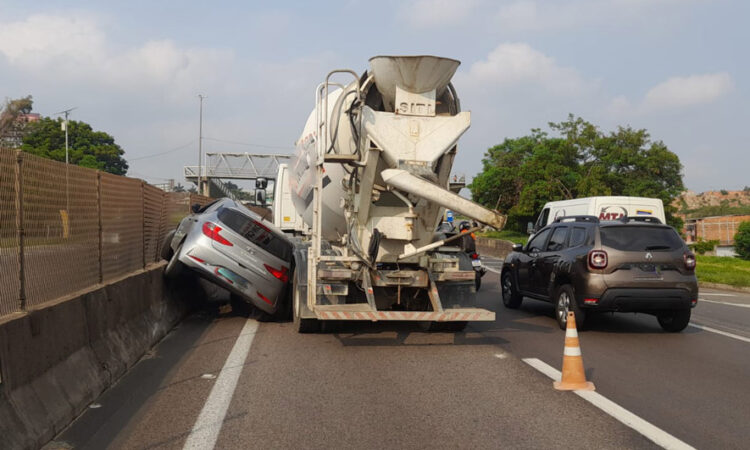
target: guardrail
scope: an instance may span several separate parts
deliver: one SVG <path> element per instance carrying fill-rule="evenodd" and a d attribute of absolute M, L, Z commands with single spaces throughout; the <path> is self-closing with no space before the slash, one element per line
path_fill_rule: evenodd
<path fill-rule="evenodd" d="M 192 203 L 205 204 L 210 198 L 187 193 L 167 193 L 140 180 L 58 162 L 14 150 L 0 149 L 0 268 L 0 317 L 14 312 L 23 311 L 57 298 L 101 284 L 159 261 L 159 251 L 165 234 L 189 212 Z"/>

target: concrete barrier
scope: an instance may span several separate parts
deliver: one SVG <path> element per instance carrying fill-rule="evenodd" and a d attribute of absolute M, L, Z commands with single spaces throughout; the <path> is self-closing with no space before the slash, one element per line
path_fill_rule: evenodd
<path fill-rule="evenodd" d="M 482 256 L 489 256 L 501 259 L 504 259 L 512 250 L 512 242 L 504 240 L 482 237 L 478 237 L 476 241 L 477 249 L 478 253 Z"/>
<path fill-rule="evenodd" d="M 38 448 L 53 438 L 107 388 L 115 382 L 176 324 L 196 303 L 202 292 L 198 281 L 186 280 L 167 287 L 162 276 L 162 263 L 93 289 L 52 302 L 23 314 L 15 314 L 0 320 L 0 446 L 4 449 L 21 449 Z"/>

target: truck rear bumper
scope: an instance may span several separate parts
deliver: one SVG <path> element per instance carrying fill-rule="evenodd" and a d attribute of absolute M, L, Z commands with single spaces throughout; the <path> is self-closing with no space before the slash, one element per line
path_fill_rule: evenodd
<path fill-rule="evenodd" d="M 495 321 L 495 315 L 493 311 L 477 308 L 458 308 L 446 310 L 441 312 L 425 311 L 374 311 L 366 304 L 350 304 L 346 305 L 316 305 L 314 313 L 319 320 L 345 320 L 368 321 L 433 321 L 438 322 L 461 321 Z"/>

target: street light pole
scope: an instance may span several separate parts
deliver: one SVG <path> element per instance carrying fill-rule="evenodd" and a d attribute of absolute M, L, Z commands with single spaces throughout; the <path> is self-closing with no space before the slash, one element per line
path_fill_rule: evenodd
<path fill-rule="evenodd" d="M 199 125 L 199 137 L 198 148 L 199 152 L 198 165 L 198 187 L 199 193 L 205 195 L 203 191 L 203 183 L 201 178 L 202 166 L 202 107 L 205 96 L 201 94 L 198 95 L 200 102 Z"/>
<path fill-rule="evenodd" d="M 66 175 L 66 214 L 69 214 L 70 207 L 69 188 L 69 170 L 68 166 L 69 162 L 69 149 L 68 126 L 68 120 L 69 114 L 78 107 L 74 107 L 54 114 L 58 115 L 63 114 L 64 116 L 63 128 L 65 132 L 65 153 Z"/>

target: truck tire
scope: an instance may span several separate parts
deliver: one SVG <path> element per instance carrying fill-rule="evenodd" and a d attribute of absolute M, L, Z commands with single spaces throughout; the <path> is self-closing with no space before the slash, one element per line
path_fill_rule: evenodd
<path fill-rule="evenodd" d="M 586 313 L 580 309 L 576 301 L 572 286 L 568 284 L 563 285 L 559 286 L 555 294 L 554 302 L 555 306 L 555 317 L 559 327 L 564 331 L 567 327 L 567 314 L 571 311 L 575 313 L 576 329 L 583 329 L 586 321 Z"/>
<path fill-rule="evenodd" d="M 179 277 L 182 273 L 184 269 L 183 263 L 179 261 L 178 257 L 182 247 L 181 243 L 176 250 L 172 255 L 167 265 L 164 270 L 164 276 L 167 278 L 174 279 Z"/>
<path fill-rule="evenodd" d="M 521 305 L 523 298 L 517 290 L 510 271 L 505 271 L 502 276 L 501 283 L 503 304 L 506 308 L 513 309 L 517 309 Z"/>
<path fill-rule="evenodd" d="M 657 317 L 658 322 L 664 331 L 671 332 L 680 332 L 686 328 L 690 320 L 691 314 L 691 309 L 685 309 L 683 310 L 677 310 L 666 313 L 659 314 Z"/>
<path fill-rule="evenodd" d="M 292 307 L 293 321 L 294 327 L 298 333 L 315 333 L 320 331 L 320 322 L 316 319 L 301 318 L 301 310 L 303 301 L 301 288 L 298 283 L 296 275 L 294 276 L 292 297 L 293 297 Z"/>

